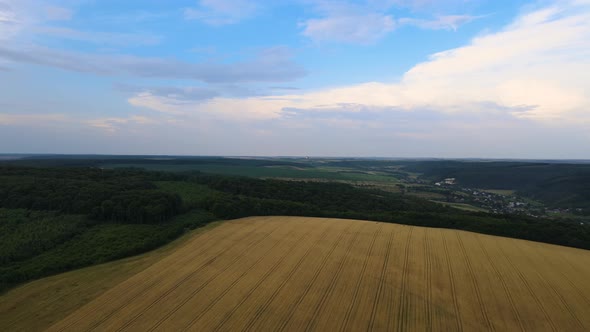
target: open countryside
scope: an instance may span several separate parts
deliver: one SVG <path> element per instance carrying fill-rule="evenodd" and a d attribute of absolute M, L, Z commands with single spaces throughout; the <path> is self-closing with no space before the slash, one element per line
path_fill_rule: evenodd
<path fill-rule="evenodd" d="M 193 0 L 159 1 L 0 0 L 0 332 L 291 331 L 590 332 L 590 88 L 590 41 L 590 0 L 283 0 Z"/>
<path fill-rule="evenodd" d="M 590 329 L 590 283 L 590 251 L 461 231 L 352 220 L 293 217 L 252 217 L 225 222 L 184 242 L 177 250 L 146 269 L 114 287 L 51 327 L 49 331 L 125 331 L 179 330 L 210 331 L 323 331 L 330 330 L 353 331 L 369 330 L 504 331 L 586 331 Z"/>

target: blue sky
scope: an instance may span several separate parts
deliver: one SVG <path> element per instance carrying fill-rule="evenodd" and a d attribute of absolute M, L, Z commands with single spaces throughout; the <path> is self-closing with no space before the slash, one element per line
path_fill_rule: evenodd
<path fill-rule="evenodd" d="M 435 0 L 361 0 L 353 1 L 297 0 L 259 1 L 235 0 L 140 1 L 91 0 L 0 0 L 0 153 L 74 153 L 220 155 L 297 155 L 330 156 L 546 158 L 590 158 L 590 0 L 535 1 Z"/>

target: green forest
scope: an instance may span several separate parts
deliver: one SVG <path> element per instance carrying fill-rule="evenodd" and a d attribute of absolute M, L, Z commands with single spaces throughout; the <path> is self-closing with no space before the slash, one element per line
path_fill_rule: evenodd
<path fill-rule="evenodd" d="M 350 218 L 434 227 L 450 228 L 590 249 L 590 229 L 587 225 L 571 220 L 551 220 L 511 215 L 499 215 L 462 211 L 423 199 L 403 194 L 356 187 L 345 183 L 276 180 L 200 173 L 196 171 L 180 173 L 152 171 L 130 168 L 108 169 L 75 165 L 67 167 L 33 167 L 18 165 L 0 165 L 0 291 L 27 281 L 73 269 L 133 255 L 150 250 L 169 242 L 187 231 L 217 220 L 259 215 L 282 215 Z"/>

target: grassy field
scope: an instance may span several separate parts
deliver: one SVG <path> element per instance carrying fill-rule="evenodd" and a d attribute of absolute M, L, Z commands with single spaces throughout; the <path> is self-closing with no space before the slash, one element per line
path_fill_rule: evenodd
<path fill-rule="evenodd" d="M 255 217 L 231 221 L 187 239 L 169 255 L 112 288 L 50 327 L 50 331 L 126 330 L 133 331 L 179 331 L 184 330 L 207 331 L 275 331 L 332 330 L 361 331 L 365 330 L 508 331 L 590 331 L 590 251 L 451 230 L 424 228 L 362 221 L 290 217 Z M 33 312 L 21 319 L 35 318 Z"/>

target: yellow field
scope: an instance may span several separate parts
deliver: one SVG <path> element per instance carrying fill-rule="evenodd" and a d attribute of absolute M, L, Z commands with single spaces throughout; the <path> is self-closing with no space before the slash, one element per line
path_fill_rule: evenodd
<path fill-rule="evenodd" d="M 562 247 L 464 232 L 361 221 L 287 217 L 258 217 L 231 221 L 195 236 L 165 258 L 114 287 L 51 327 L 49 331 L 153 331 L 243 331 L 334 331 L 396 330 L 475 331 L 485 330 L 508 331 L 590 331 L 590 252 Z"/>
<path fill-rule="evenodd" d="M 100 295 L 118 284 L 164 258 L 199 234 L 221 225 L 223 222 L 214 222 L 190 232 L 178 239 L 158 249 L 139 255 L 115 261 L 79 269 L 30 282 L 10 290 L 0 296 L 0 332 L 9 331 L 13 332 L 22 331 L 30 332 L 35 331 L 43 331 Z"/>

